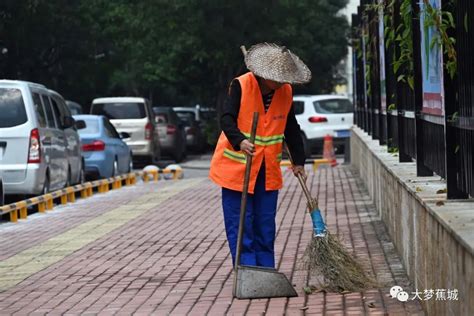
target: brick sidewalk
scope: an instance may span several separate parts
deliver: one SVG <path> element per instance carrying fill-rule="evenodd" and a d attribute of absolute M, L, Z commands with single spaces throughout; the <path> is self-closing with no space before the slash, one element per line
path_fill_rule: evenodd
<path fill-rule="evenodd" d="M 343 237 L 349 249 L 355 251 L 370 272 L 376 275 L 381 288 L 359 293 L 338 294 L 321 292 L 309 295 L 304 295 L 303 288 L 308 282 L 307 273 L 300 268 L 299 261 L 311 237 L 311 218 L 304 212 L 305 202 L 295 177 L 285 173 L 285 187 L 280 191 L 277 221 L 278 229 L 276 247 L 278 269 L 290 278 L 300 296 L 290 299 L 232 300 L 232 265 L 226 242 L 220 200 L 220 190 L 206 179 L 181 180 L 177 182 L 165 181 L 125 188 L 78 202 L 47 214 L 34 216 L 17 224 L 0 224 L 0 315 L 47 314 L 91 314 L 184 315 L 262 314 L 275 315 L 287 314 L 340 315 L 401 315 L 424 314 L 417 300 L 402 303 L 388 297 L 390 286 L 399 285 L 411 293 L 402 265 L 365 191 L 347 166 L 330 169 L 322 168 L 309 180 L 313 195 L 319 196 L 321 209 L 325 210 L 329 229 Z"/>

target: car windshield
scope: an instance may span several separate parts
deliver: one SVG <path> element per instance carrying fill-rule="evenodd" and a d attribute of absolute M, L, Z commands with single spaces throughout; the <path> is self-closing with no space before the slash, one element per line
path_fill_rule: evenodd
<path fill-rule="evenodd" d="M 91 134 L 98 134 L 99 132 L 99 120 L 96 118 L 90 118 L 86 119 L 82 118 L 77 118 L 77 120 L 84 120 L 86 127 L 82 129 L 79 129 L 78 131 L 80 135 Z"/>
<path fill-rule="evenodd" d="M 314 101 L 314 105 L 316 112 L 324 114 L 332 114 L 351 113 L 353 112 L 353 108 L 352 104 L 349 100 L 345 99 L 326 99 L 328 100 L 324 100 Z"/>
<path fill-rule="evenodd" d="M 144 103 L 95 103 L 92 107 L 92 114 L 99 115 L 103 115 L 110 119 L 138 119 L 145 118 L 146 114 L 145 110 Z"/>
<path fill-rule="evenodd" d="M 20 125 L 27 122 L 27 117 L 24 103 L 21 91 L 19 89 L 5 88 L 0 88 L 0 128 L 12 127 Z"/>
<path fill-rule="evenodd" d="M 183 122 L 184 124 L 188 126 L 192 124 L 193 123 L 195 118 L 193 117 L 195 116 L 193 112 L 186 112 L 178 111 L 180 112 L 176 112 L 178 116 Z"/>

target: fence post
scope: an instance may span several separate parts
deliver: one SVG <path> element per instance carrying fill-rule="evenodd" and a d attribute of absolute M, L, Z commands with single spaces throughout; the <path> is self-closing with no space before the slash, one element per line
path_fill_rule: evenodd
<path fill-rule="evenodd" d="M 399 156 L 399 162 L 411 162 L 412 158 L 406 151 L 408 141 L 404 134 L 407 129 L 405 116 L 406 100 L 405 95 L 406 97 L 406 83 L 397 80 L 398 74 L 395 74 L 395 99 L 397 110 L 397 129 Z M 400 2 L 395 0 L 394 11 L 394 26 L 396 30 L 401 25 L 400 8 Z M 396 45 L 394 45 L 394 52 L 395 56 L 400 55 L 400 48 Z"/>
<path fill-rule="evenodd" d="M 385 83 L 386 95 L 386 117 L 387 137 L 387 141 L 388 149 L 391 150 L 395 148 L 399 148 L 398 133 L 394 133 L 395 130 L 398 131 L 398 124 L 395 124 L 397 111 L 391 107 L 392 104 L 396 106 L 396 78 L 393 70 L 394 50 L 394 43 L 389 43 L 389 46 L 385 41 L 384 45 L 385 53 L 385 69 L 386 79 Z M 387 20 L 389 22 L 394 20 L 393 12 L 387 11 L 391 9 L 387 8 L 384 14 L 391 14 L 391 19 Z M 384 25 L 386 27 L 390 26 Z"/>
<path fill-rule="evenodd" d="M 468 194 L 458 189 L 458 174 L 459 174 L 457 154 L 461 145 L 456 134 L 456 128 L 449 119 L 457 110 L 454 85 L 451 79 L 446 75 L 444 79 L 445 91 L 445 148 L 446 160 L 445 158 L 446 168 L 447 196 L 448 199 L 463 199 L 468 198 Z"/>
<path fill-rule="evenodd" d="M 355 70 L 354 72 L 356 77 L 355 84 L 355 101 L 354 103 L 356 107 L 357 125 L 365 131 L 367 131 L 365 123 L 365 113 L 364 109 L 365 105 L 364 96 L 365 87 L 363 71 L 363 62 L 362 57 L 363 43 L 361 29 L 362 31 L 361 14 L 361 8 L 359 5 L 357 14 L 353 15 L 353 22 L 357 28 L 355 31 L 355 36 L 357 39 L 359 51 L 355 53 Z"/>
<path fill-rule="evenodd" d="M 366 73 L 367 57 L 367 50 L 366 41 L 367 27 L 366 18 L 364 14 L 366 2 L 366 0 L 361 0 L 361 6 L 359 6 L 360 23 L 361 33 L 362 31 L 361 38 L 362 55 L 361 70 L 361 77 L 363 80 L 363 98 L 362 102 L 363 110 L 364 130 L 371 136 L 370 115 L 370 107 L 368 95 L 367 77 Z"/>
<path fill-rule="evenodd" d="M 379 33 L 379 12 L 373 9 L 369 11 L 369 34 L 371 46 L 369 48 L 372 56 L 371 61 L 371 69 L 372 69 L 370 78 L 371 82 L 371 96 L 370 96 L 372 107 L 372 117 L 373 135 L 373 139 L 378 139 L 381 145 L 384 143 L 382 129 L 382 118 L 380 82 L 381 81 L 380 70 Z M 378 0 L 370 0 L 370 4 L 376 4 Z"/>
<path fill-rule="evenodd" d="M 462 171 L 459 165 L 460 160 L 458 156 L 464 154 L 459 148 L 464 145 L 460 139 L 458 133 L 461 132 L 461 127 L 454 123 L 452 119 L 456 113 L 462 114 L 459 101 L 456 97 L 457 90 L 459 86 L 459 81 L 466 78 L 459 78 L 460 74 L 463 70 L 464 65 L 462 64 L 464 55 L 467 53 L 468 58 L 472 58 L 470 51 L 462 48 L 468 41 L 466 36 L 469 31 L 464 28 L 463 21 L 459 27 L 459 14 L 463 19 L 465 12 L 462 7 L 465 1 L 460 1 L 455 9 L 458 12 L 451 12 L 456 26 L 457 30 L 448 29 L 448 36 L 456 38 L 456 50 L 458 54 L 458 63 L 455 78 L 453 79 L 447 74 L 444 75 L 445 101 L 445 155 L 447 191 L 447 199 L 465 199 L 469 197 L 468 193 L 463 191 L 460 187 L 458 177 L 462 177 Z M 443 3 L 443 10 L 447 10 L 448 6 Z M 445 59 L 448 56 L 444 55 Z"/>
<path fill-rule="evenodd" d="M 413 48 L 414 70 L 414 77 L 415 87 L 414 91 L 415 99 L 415 124 L 416 146 L 416 156 L 417 176 L 432 176 L 433 172 L 425 164 L 424 154 L 425 152 L 424 145 L 423 122 L 421 115 L 423 104 L 423 83 L 421 59 L 421 36 L 420 21 L 415 17 L 419 17 L 420 11 L 418 0 L 412 0 L 413 17 L 412 21 L 413 37 Z"/>
<path fill-rule="evenodd" d="M 357 97 L 357 74 L 356 76 L 357 68 L 356 64 L 357 60 L 357 53 L 355 48 L 355 44 L 357 41 L 356 24 L 357 26 L 357 14 L 351 14 L 351 38 L 352 52 L 351 61 L 353 69 L 352 88 L 353 93 L 352 95 L 352 99 L 354 115 L 353 114 L 354 120 L 354 125 L 361 125 L 358 118 Z"/>

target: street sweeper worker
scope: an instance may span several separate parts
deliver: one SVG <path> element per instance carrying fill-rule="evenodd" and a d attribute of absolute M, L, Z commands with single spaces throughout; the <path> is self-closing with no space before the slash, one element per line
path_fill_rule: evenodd
<path fill-rule="evenodd" d="M 241 256 L 240 261 L 241 265 L 269 267 L 274 268 L 275 264 L 274 245 L 276 229 L 275 221 L 278 195 L 278 191 L 282 186 L 282 176 L 280 164 L 282 155 L 283 141 L 287 143 L 294 162 L 293 169 L 295 176 L 300 174 L 305 178 L 304 164 L 305 160 L 304 148 L 299 125 L 296 120 L 292 102 L 292 84 L 302 84 L 311 80 L 311 73 L 307 66 L 294 54 L 284 47 L 267 43 L 262 43 L 253 46 L 247 51 L 243 48 L 245 63 L 250 71 L 236 78 L 231 82 L 220 119 L 221 127 L 223 131 L 220 136 L 211 163 L 209 178 L 222 188 L 222 202 L 227 238 L 233 262 L 235 262 L 241 201 L 245 171 L 246 155 L 252 155 L 252 160 Z M 254 111 L 259 113 L 255 144 L 249 141 Z"/>

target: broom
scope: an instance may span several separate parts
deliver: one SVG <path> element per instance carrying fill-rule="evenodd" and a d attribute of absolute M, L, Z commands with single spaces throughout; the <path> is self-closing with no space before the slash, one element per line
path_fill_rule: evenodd
<path fill-rule="evenodd" d="M 300 184 L 306 197 L 307 201 L 308 210 L 311 216 L 313 227 L 313 236 L 310 243 L 306 248 L 303 259 L 303 266 L 309 271 L 311 275 L 322 275 L 325 282 L 324 287 L 328 291 L 346 292 L 359 291 L 374 285 L 374 281 L 367 275 L 359 262 L 348 253 L 338 238 L 334 235 L 328 232 L 319 208 L 317 199 L 312 198 L 304 179 L 300 173 L 297 177 Z M 291 164 L 294 165 L 293 161 L 287 145 L 285 142 L 285 149 L 289 157 Z"/>

